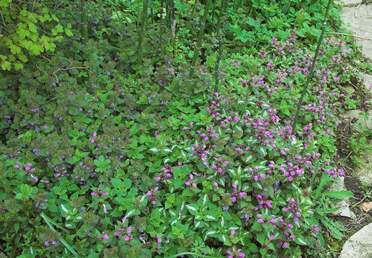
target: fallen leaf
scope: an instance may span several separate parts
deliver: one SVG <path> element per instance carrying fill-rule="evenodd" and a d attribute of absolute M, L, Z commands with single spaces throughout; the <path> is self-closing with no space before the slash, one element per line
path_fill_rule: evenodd
<path fill-rule="evenodd" d="M 361 208 L 364 212 L 368 213 L 372 208 L 372 202 L 365 202 L 361 204 Z"/>

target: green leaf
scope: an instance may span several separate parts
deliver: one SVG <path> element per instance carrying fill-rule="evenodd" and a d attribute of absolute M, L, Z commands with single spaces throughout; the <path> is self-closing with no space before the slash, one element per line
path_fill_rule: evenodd
<path fill-rule="evenodd" d="M 65 32 L 66 36 L 71 37 L 73 36 L 73 33 L 71 29 L 67 28 L 66 27 Z"/>
<path fill-rule="evenodd" d="M 297 237 L 295 241 L 297 244 L 304 245 L 308 245 L 306 241 L 304 241 L 306 240 L 300 237 Z"/>
<path fill-rule="evenodd" d="M 319 197 L 321 192 L 325 186 L 329 184 L 329 183 L 333 181 L 332 177 L 330 175 L 323 173 L 321 176 L 318 186 L 316 189 L 315 196 L 315 198 Z"/>
<path fill-rule="evenodd" d="M 343 237 L 343 231 L 345 231 L 345 229 L 342 224 L 336 222 L 326 217 L 324 217 L 320 219 L 322 223 L 327 229 L 333 237 L 339 240 L 341 240 Z"/>
<path fill-rule="evenodd" d="M 37 188 L 29 186 L 30 185 L 24 184 L 22 184 L 18 186 L 18 193 L 16 195 L 16 199 L 22 200 L 26 200 L 31 198 L 38 190 Z"/>
<path fill-rule="evenodd" d="M 2 63 L 1 61 L 1 68 L 6 71 L 10 71 L 11 69 L 11 63 L 7 61 L 3 61 Z"/>
<path fill-rule="evenodd" d="M 114 187 L 120 190 L 124 191 L 130 188 L 132 184 L 131 180 L 130 179 L 126 179 L 122 180 L 117 178 L 112 178 L 111 182 Z"/>
<path fill-rule="evenodd" d="M 325 195 L 331 198 L 340 199 L 344 199 L 349 198 L 353 196 L 353 193 L 350 191 L 328 191 L 330 192 L 326 192 Z"/>

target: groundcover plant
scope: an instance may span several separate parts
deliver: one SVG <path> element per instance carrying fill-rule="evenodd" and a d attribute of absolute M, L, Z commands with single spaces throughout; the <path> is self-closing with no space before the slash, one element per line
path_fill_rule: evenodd
<path fill-rule="evenodd" d="M 349 191 L 330 191 L 330 185 L 345 173 L 337 159 L 335 128 L 338 114 L 358 105 L 358 98 L 346 90 L 348 85 L 359 80 L 352 58 L 356 50 L 343 38 L 333 36 L 340 27 L 337 7 L 331 5 L 325 37 L 316 63 L 314 76 L 306 93 L 295 126 L 292 121 L 312 63 L 327 1 L 182 1 L 178 0 L 148 1 L 24 1 L 0 0 L 0 17 L 4 18 L 0 34 L 0 57 L 2 69 L 0 80 L 0 257 L 7 257 L 258 257 L 297 257 L 330 256 L 328 245 L 343 238 L 343 226 L 332 218 L 336 201 L 351 196 Z"/>

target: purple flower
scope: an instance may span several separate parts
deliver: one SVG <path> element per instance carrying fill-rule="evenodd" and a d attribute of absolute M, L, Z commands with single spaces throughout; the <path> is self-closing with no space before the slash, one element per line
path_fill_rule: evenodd
<path fill-rule="evenodd" d="M 156 205 L 156 194 L 158 191 L 158 187 L 156 187 L 152 189 L 147 192 L 146 195 L 151 203 L 152 205 Z"/>
<path fill-rule="evenodd" d="M 260 225 L 261 224 L 265 223 L 265 220 L 262 218 L 258 218 L 257 221 Z"/>
<path fill-rule="evenodd" d="M 231 198 L 230 198 L 232 203 L 236 203 L 237 199 L 235 196 L 231 196 Z"/>
<path fill-rule="evenodd" d="M 17 161 L 14 167 L 15 167 L 16 170 L 19 170 L 21 168 L 21 164 Z"/>
<path fill-rule="evenodd" d="M 320 230 L 320 227 L 317 225 L 312 225 L 311 230 L 311 231 L 313 234 L 317 234 Z"/>
<path fill-rule="evenodd" d="M 289 243 L 287 242 L 283 242 L 281 246 L 284 250 L 285 249 L 289 248 Z"/>
<path fill-rule="evenodd" d="M 119 238 L 122 233 L 122 230 L 121 229 L 114 232 L 114 237 Z"/>
<path fill-rule="evenodd" d="M 33 184 L 36 184 L 39 180 L 39 178 L 38 177 L 31 174 L 31 180 Z"/>
<path fill-rule="evenodd" d="M 24 166 L 25 171 L 28 172 L 34 172 L 35 170 L 33 167 L 32 163 L 26 163 Z"/>
<path fill-rule="evenodd" d="M 91 196 L 94 197 L 99 197 L 99 194 L 97 192 L 93 191 L 92 193 L 91 191 Z"/>
<path fill-rule="evenodd" d="M 237 116 L 234 116 L 233 121 L 233 122 L 238 123 L 240 120 L 241 119 Z"/>
<path fill-rule="evenodd" d="M 250 220 L 250 216 L 249 215 L 245 213 L 246 214 L 242 214 L 244 215 L 240 218 L 242 218 L 244 222 L 248 222 Z"/>

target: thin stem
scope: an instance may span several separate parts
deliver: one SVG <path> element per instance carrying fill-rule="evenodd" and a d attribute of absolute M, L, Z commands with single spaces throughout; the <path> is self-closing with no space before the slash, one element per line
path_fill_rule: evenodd
<path fill-rule="evenodd" d="M 164 4 L 164 0 L 161 0 L 160 9 L 161 10 L 160 15 L 160 26 L 159 33 L 160 31 L 159 39 L 161 47 L 160 46 L 161 52 L 161 58 L 164 58 L 165 56 L 165 44 L 166 40 L 164 36 L 165 35 L 164 31 L 165 25 L 166 27 L 166 22 L 163 16 Z"/>
<path fill-rule="evenodd" d="M 58 231 L 52 225 L 60 227 L 58 228 L 63 228 L 60 226 L 45 214 L 42 212 L 40 215 L 44 221 L 52 231 L 58 233 Z M 58 238 L 60 242 L 64 245 L 67 250 L 71 252 L 71 254 L 75 257 L 79 257 L 78 253 L 75 250 L 71 245 L 60 236 Z"/>
<path fill-rule="evenodd" d="M 301 107 L 303 103 L 304 97 L 306 94 L 309 85 L 314 75 L 315 69 L 315 65 L 320 51 L 320 47 L 322 43 L 324 36 L 327 22 L 328 18 L 328 15 L 332 0 L 328 0 L 328 1 L 325 14 L 321 32 L 317 45 L 313 60 L 311 65 L 310 72 L 305 82 L 303 90 L 296 108 L 296 112 L 293 120 L 292 127 L 294 130 L 296 125 L 296 124 Z"/>
<path fill-rule="evenodd" d="M 141 28 L 139 32 L 139 39 L 137 53 L 137 57 L 139 62 L 141 63 L 142 61 L 142 51 L 143 53 L 142 46 L 144 38 L 145 26 L 147 16 L 147 12 L 149 3 L 149 0 L 143 0 L 143 7 L 141 19 Z"/>
<path fill-rule="evenodd" d="M 203 20 L 202 18 L 200 29 L 198 33 L 197 39 L 197 43 L 195 47 L 192 61 L 190 73 L 190 76 L 193 76 L 195 69 L 196 62 L 198 58 L 199 54 L 199 51 L 201 47 L 203 34 L 205 30 L 207 22 L 208 14 L 209 12 L 210 0 L 206 0 L 205 6 Z"/>
<path fill-rule="evenodd" d="M 337 35 L 347 36 L 356 38 L 360 38 L 360 39 L 372 41 L 372 38 L 368 38 L 355 35 L 346 33 L 334 32 L 328 32 L 328 34 Z"/>
<path fill-rule="evenodd" d="M 223 50 L 223 38 L 221 34 L 222 30 L 222 25 L 223 17 L 223 12 L 225 8 L 226 4 L 226 0 L 222 0 L 220 13 L 218 19 L 217 30 L 218 28 L 217 36 L 219 41 L 218 44 L 218 55 L 217 60 L 215 66 L 215 83 L 214 92 L 216 92 L 218 91 L 220 67 L 220 63 L 222 58 Z"/>

